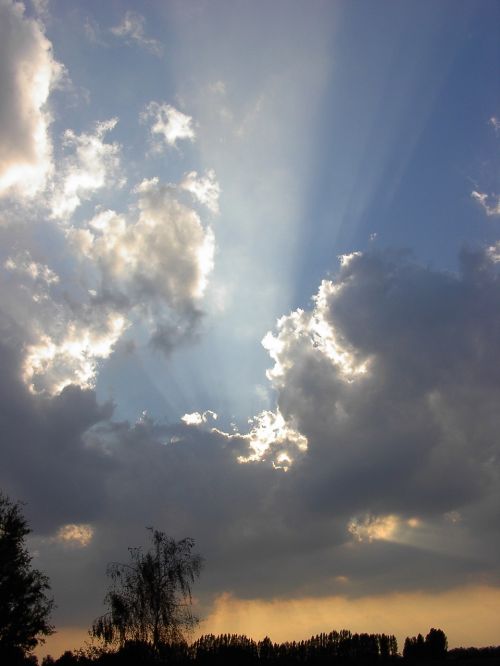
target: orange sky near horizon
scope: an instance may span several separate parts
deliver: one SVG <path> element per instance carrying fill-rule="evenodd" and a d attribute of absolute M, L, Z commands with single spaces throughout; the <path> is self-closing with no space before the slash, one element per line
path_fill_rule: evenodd
<path fill-rule="evenodd" d="M 199 626 L 196 636 L 206 633 L 231 633 L 244 634 L 258 640 L 268 635 L 274 642 L 305 639 L 320 632 L 346 628 L 354 632 L 381 633 L 395 634 L 401 652 L 407 635 L 426 634 L 431 627 L 442 628 L 447 635 L 450 648 L 461 646 L 484 646 L 500 644 L 500 629 L 498 621 L 500 614 L 500 588 L 484 586 L 471 586 L 434 594 L 425 592 L 402 593 L 350 599 L 342 596 L 280 600 L 242 600 L 225 593 L 218 597 L 210 614 Z M 47 654 L 57 657 L 66 650 L 74 650 L 82 647 L 89 638 L 87 628 L 73 627 L 63 627 L 35 652 L 40 659 Z"/>

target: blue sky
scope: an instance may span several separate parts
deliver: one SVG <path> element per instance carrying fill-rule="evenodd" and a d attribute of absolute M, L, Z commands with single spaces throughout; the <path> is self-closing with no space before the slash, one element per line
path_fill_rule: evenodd
<path fill-rule="evenodd" d="M 495 187 L 493 172 L 497 153 L 495 134 L 488 122 L 498 104 L 496 3 L 460 3 L 458 10 L 445 3 L 389 3 L 383 10 L 360 3 L 318 3 L 313 12 L 293 2 L 258 8 L 245 3 L 186 6 L 177 2 L 146 8 L 147 39 L 157 40 L 161 55 L 155 57 L 147 47 L 125 43 L 109 34 L 109 27 L 117 26 L 128 7 L 71 3 L 59 6 L 48 27 L 63 61 L 93 101 L 70 110 L 73 127 L 83 129 L 96 118 L 120 117 L 113 136 L 125 147 L 128 170 L 138 178 L 160 174 L 170 180 L 190 169 L 215 168 L 222 188 L 220 215 L 213 222 L 217 240 L 217 257 L 213 278 L 215 286 L 237 283 L 238 303 L 231 303 L 224 314 L 207 321 L 198 349 L 183 349 L 163 367 L 164 382 L 158 378 L 158 358 L 114 358 L 104 366 L 98 386 L 102 396 L 120 396 L 117 407 L 130 418 L 147 408 L 157 418 L 175 419 L 182 413 L 210 406 L 226 419 L 244 423 L 249 414 L 271 405 L 263 395 L 267 357 L 258 342 L 281 314 L 307 304 L 321 278 L 336 269 L 338 255 L 368 248 L 398 247 L 411 250 L 419 260 L 439 268 L 456 270 L 458 254 L 463 243 L 492 242 L 497 232 L 470 196 L 471 189 Z M 144 129 L 136 122 L 147 100 L 160 97 L 181 102 L 199 125 L 197 142 L 156 160 L 144 160 Z M 122 390 L 123 373 L 146 373 L 139 397 Z M 239 390 L 234 392 L 225 378 L 237 370 Z M 246 122 L 245 137 L 234 140 L 237 122 Z M 238 328 L 243 320 L 248 327 L 248 312 L 253 320 L 246 335 Z M 221 106 L 239 120 L 220 119 Z M 214 397 L 213 382 L 227 386 Z"/>
<path fill-rule="evenodd" d="M 455 595 L 465 585 L 498 603 L 499 6 L 496 1 L 154 2 L 0 1 L 0 303 L 7 437 L 0 487 L 26 503 L 40 562 L 53 578 L 62 636 L 77 635 L 99 611 L 104 563 L 144 539 L 143 525 L 154 523 L 177 536 L 193 535 L 209 562 L 200 596 L 203 612 L 215 627 L 230 603 L 254 602 L 253 617 L 264 617 L 266 603 L 349 599 L 351 617 L 360 619 L 354 599 L 423 594 Z M 455 642 L 468 640 L 463 619 L 454 618 Z M 67 579 L 84 570 L 85 591 Z M 470 634 L 469 641 L 494 641 L 485 634 Z M 452 597 L 441 597 L 444 621 Z"/>

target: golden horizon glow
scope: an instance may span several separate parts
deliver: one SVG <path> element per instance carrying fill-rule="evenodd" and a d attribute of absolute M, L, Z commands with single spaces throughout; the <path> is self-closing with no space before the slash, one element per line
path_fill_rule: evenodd
<path fill-rule="evenodd" d="M 347 628 L 353 632 L 388 633 L 396 635 L 400 653 L 403 648 L 405 637 L 428 632 L 431 627 L 441 628 L 447 635 L 450 649 L 457 647 L 482 647 L 499 644 L 498 619 L 500 612 L 500 588 L 484 585 L 462 587 L 438 593 L 414 592 L 367 596 L 355 599 L 339 596 L 265 600 L 259 599 L 241 600 L 226 592 L 216 598 L 210 613 L 200 624 L 197 631 L 191 636 L 192 640 L 206 633 L 220 634 L 225 633 L 244 634 L 256 640 L 269 636 L 274 642 L 306 639 L 318 633 Z M 34 652 L 40 659 L 47 654 L 57 657 L 66 650 L 77 650 L 89 642 L 88 627 L 67 626 L 61 628 Z"/>

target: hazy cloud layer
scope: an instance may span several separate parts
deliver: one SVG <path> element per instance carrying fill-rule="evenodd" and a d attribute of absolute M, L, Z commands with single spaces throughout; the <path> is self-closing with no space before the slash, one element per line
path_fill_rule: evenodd
<path fill-rule="evenodd" d="M 116 37 L 123 39 L 129 44 L 135 44 L 147 50 L 157 56 L 161 56 L 162 52 L 162 45 L 156 40 L 147 36 L 145 30 L 145 20 L 143 16 L 133 11 L 127 11 L 119 25 L 111 28 L 111 33 Z"/>

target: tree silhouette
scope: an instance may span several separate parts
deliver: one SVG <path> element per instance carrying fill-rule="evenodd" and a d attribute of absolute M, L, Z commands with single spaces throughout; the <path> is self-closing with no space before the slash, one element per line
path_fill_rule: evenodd
<path fill-rule="evenodd" d="M 447 638 L 444 632 L 440 629 L 431 628 L 425 639 L 426 650 L 427 656 L 431 659 L 442 659 L 446 656 L 448 644 L 447 642 Z"/>
<path fill-rule="evenodd" d="M 30 565 L 32 559 L 25 546 L 25 538 L 31 531 L 21 511 L 20 505 L 12 502 L 0 492 L 0 662 L 11 664 L 21 661 L 26 654 L 43 641 L 43 637 L 53 633 L 53 627 L 48 620 L 54 603 L 47 595 L 50 588 L 48 578 Z"/>
<path fill-rule="evenodd" d="M 403 657 L 406 659 L 422 659 L 439 660 L 444 658 L 447 653 L 447 638 L 444 632 L 440 629 L 431 628 L 425 639 L 420 632 L 417 637 L 407 637 L 404 644 Z"/>
<path fill-rule="evenodd" d="M 202 567 L 202 558 L 192 552 L 195 540 L 188 538 L 176 541 L 160 531 L 152 530 L 152 547 L 145 555 L 140 548 L 129 548 L 131 563 L 113 563 L 108 566 L 108 574 L 113 582 L 105 600 L 110 610 L 93 623 L 91 634 L 108 644 L 117 644 L 122 648 L 128 640 L 149 643 L 157 653 L 162 644 L 182 642 L 184 632 L 192 628 L 198 621 L 192 613 L 191 585 L 199 575 Z"/>

